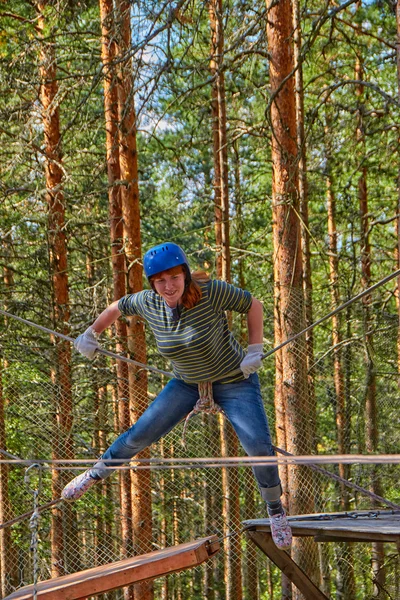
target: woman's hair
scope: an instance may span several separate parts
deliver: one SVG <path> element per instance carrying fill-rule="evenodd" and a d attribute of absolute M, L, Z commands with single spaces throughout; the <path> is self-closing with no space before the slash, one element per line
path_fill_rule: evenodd
<path fill-rule="evenodd" d="M 173 275 L 183 272 L 185 274 L 186 284 L 184 292 L 181 299 L 182 303 L 185 308 L 192 308 L 199 302 L 202 296 L 202 292 L 199 283 L 204 283 L 210 280 L 208 274 L 204 271 L 195 271 L 190 274 L 189 271 L 185 265 L 180 265 L 166 270 L 166 273 Z M 157 274 L 149 278 L 150 285 L 155 290 L 153 281 L 161 274 Z"/>

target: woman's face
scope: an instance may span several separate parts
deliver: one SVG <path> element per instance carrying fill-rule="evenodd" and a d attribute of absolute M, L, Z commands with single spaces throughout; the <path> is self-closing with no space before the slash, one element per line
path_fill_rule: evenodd
<path fill-rule="evenodd" d="M 176 267 L 163 272 L 162 272 L 153 277 L 152 280 L 155 290 L 165 301 L 169 307 L 173 308 L 177 306 L 185 290 L 185 275 L 181 267 Z"/>

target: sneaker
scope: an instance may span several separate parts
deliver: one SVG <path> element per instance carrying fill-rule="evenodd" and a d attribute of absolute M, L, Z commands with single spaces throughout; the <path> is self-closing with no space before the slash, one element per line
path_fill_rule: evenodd
<path fill-rule="evenodd" d="M 283 513 L 275 515 L 269 515 L 272 539 L 277 547 L 282 550 L 288 550 L 292 543 L 292 532 L 284 510 Z"/>
<path fill-rule="evenodd" d="M 89 470 L 88 470 L 83 473 L 74 478 L 74 479 L 65 486 L 61 493 L 61 498 L 68 501 L 78 500 L 89 488 L 99 481 L 99 479 L 92 477 Z"/>

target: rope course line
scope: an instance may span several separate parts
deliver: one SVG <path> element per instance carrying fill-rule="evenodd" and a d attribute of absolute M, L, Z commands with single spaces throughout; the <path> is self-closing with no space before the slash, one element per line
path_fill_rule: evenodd
<path fill-rule="evenodd" d="M 31 517 L 35 511 L 35 510 L 28 511 L 6 522 L 0 524 L 0 530 L 18 523 L 26 519 Z M 48 509 L 62 501 L 62 497 L 59 498 L 45 504 L 38 506 L 36 510 L 39 513 L 43 512 L 43 511 Z"/>
<path fill-rule="evenodd" d="M 117 354 L 99 347 L 97 352 L 114 359 L 128 363 L 169 377 L 174 377 L 173 373 L 162 370 L 145 364 L 122 355 Z M 0 309 L 0 313 L 4 316 L 9 317 L 22 323 L 31 326 L 51 335 L 58 337 L 73 344 L 75 339 L 71 337 L 46 327 L 37 324 L 33 322 Z"/>
<path fill-rule="evenodd" d="M 164 458 L 154 458 L 144 459 L 134 458 L 125 465 L 115 464 L 121 463 L 121 459 L 106 459 L 113 470 L 120 469 L 151 469 L 156 470 L 162 468 L 189 468 L 243 466 L 257 466 L 271 464 L 296 464 L 300 465 L 335 464 L 400 464 L 400 454 L 363 455 L 357 454 L 313 455 L 293 455 L 282 449 L 274 447 L 277 452 L 282 453 L 282 456 L 246 456 L 236 457 Z M 0 460 L 0 464 L 19 464 L 28 466 L 32 464 L 38 464 L 42 466 L 52 465 L 56 469 L 62 470 L 87 468 L 94 464 L 98 463 L 99 459 L 36 459 Z M 60 465 L 69 465 L 64 467 Z"/>
<path fill-rule="evenodd" d="M 360 486 L 322 468 L 314 464 L 318 462 L 322 464 L 337 464 L 341 463 L 352 464 L 400 464 L 400 455 L 383 455 L 366 456 L 362 455 L 302 456 L 295 456 L 275 446 L 274 448 L 282 457 L 232 457 L 209 459 L 211 458 L 165 459 L 138 459 L 134 462 L 146 463 L 141 465 L 132 465 L 109 467 L 118 470 L 126 470 L 149 469 L 156 470 L 202 468 L 215 468 L 249 466 L 253 466 L 265 464 L 297 464 L 306 466 L 367 496 L 389 507 L 395 511 L 400 511 L 400 506 Z M 98 462 L 97 460 L 73 459 L 42 460 L 36 461 L 18 459 L 1 461 L 0 462 L 8 464 L 30 464 L 29 468 L 34 467 L 41 469 L 51 464 L 56 465 L 65 463 L 83 465 L 78 467 L 70 466 L 66 467 L 56 466 L 56 469 L 63 470 L 81 469 L 85 464 Z M 29 511 L 17 517 L 0 525 L 0 530 L 13 525 L 33 515 L 35 511 Z M 48 509 L 62 501 L 62 497 L 37 507 L 38 513 Z M 110 459 L 106 462 L 120 462 L 120 459 Z M 166 464 L 154 464 L 156 463 L 168 463 Z"/>
<path fill-rule="evenodd" d="M 334 316 L 358 300 L 363 298 L 395 278 L 400 276 L 400 268 L 350 299 L 332 311 L 328 313 L 293 336 L 287 339 L 277 346 L 262 355 L 262 359 L 269 357 L 290 343 L 293 342 L 303 335 Z M 174 374 L 134 360 L 123 355 L 116 354 L 99 347 L 98 352 L 113 359 L 118 360 L 170 377 L 174 377 Z M 33 322 L 17 316 L 0 308 L 0 314 L 36 328 L 51 335 L 53 335 L 74 344 L 74 339 L 49 328 L 39 325 Z M 226 377 L 235 375 L 240 372 L 240 369 L 236 369 L 225 375 Z M 209 381 L 211 382 L 218 381 L 218 377 Z"/>
<path fill-rule="evenodd" d="M 23 460 L 18 457 L 10 453 L 5 450 L 0 448 L 0 453 L 9 458 L 12 459 L 12 462 Z"/>
<path fill-rule="evenodd" d="M 370 294 L 381 286 L 387 283 L 393 279 L 400 276 L 400 268 L 392 273 L 350 299 L 305 328 L 301 331 L 283 342 L 266 353 L 263 354 L 262 358 L 265 359 L 278 351 L 290 343 L 298 339 L 298 338 L 334 316 L 358 300 L 359 300 Z"/>
<path fill-rule="evenodd" d="M 396 510 L 400 510 L 400 505 L 392 502 L 363 487 L 348 480 L 336 474 L 330 472 L 314 464 L 315 460 L 313 463 L 306 463 L 306 466 L 315 471 L 343 484 L 348 487 L 368 496 L 374 500 L 378 502 L 382 503 L 391 508 Z M 279 448 L 275 447 L 276 451 L 283 454 L 287 456 L 294 456 L 289 453 Z M 400 456 L 397 455 L 397 458 L 400 463 Z"/>
<path fill-rule="evenodd" d="M 369 497 L 389 507 L 395 512 L 400 511 L 400 506 L 362 487 L 316 465 L 317 459 L 321 462 L 335 464 L 346 462 L 346 464 L 354 463 L 371 464 L 393 464 L 390 459 L 395 458 L 396 463 L 400 465 L 400 455 L 387 455 L 366 457 L 362 455 L 336 455 L 332 457 L 324 456 L 295 456 L 275 446 L 275 450 L 283 455 L 282 457 L 230 457 L 218 459 L 199 458 L 187 459 L 139 459 L 135 462 L 148 463 L 142 466 L 134 465 L 112 467 L 117 470 L 156 469 L 219 468 L 233 466 L 253 466 L 263 464 L 280 463 L 304 465 Z M 61 497 L 40 506 L 8 521 L 0 524 L 0 530 L 4 529 L 28 518 L 32 518 L 35 513 L 39 514 L 62 501 Z M 64 461 L 60 459 L 42 461 L 8 460 L 0 462 L 12 465 L 16 462 L 24 464 L 30 463 L 29 470 L 32 466 L 41 469 L 51 464 L 68 463 L 87 465 L 89 461 L 82 459 L 70 459 Z M 70 467 L 56 467 L 56 469 L 74 469 Z M 195 463 L 187 465 L 175 464 L 184 462 Z M 166 465 L 158 465 L 153 462 L 170 463 Z M 384 462 L 375 462 L 381 458 L 385 458 Z M 218 464 L 206 464 L 212 461 Z M 372 458 L 373 462 L 365 461 Z M 108 462 L 114 462 L 111 458 Z M 74 467 L 80 469 L 83 467 Z"/>

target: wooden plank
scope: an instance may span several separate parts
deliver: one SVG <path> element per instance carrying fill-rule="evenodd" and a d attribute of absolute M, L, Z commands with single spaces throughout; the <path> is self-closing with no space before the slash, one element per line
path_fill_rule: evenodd
<path fill-rule="evenodd" d="M 291 559 L 290 555 L 283 551 L 278 549 L 275 545 L 270 534 L 264 531 L 262 532 L 255 530 L 247 530 L 246 533 L 250 538 L 290 580 L 306 598 L 317 600 L 329 600 L 329 598 L 322 593 L 309 578 L 301 568 Z"/>
<path fill-rule="evenodd" d="M 106 592 L 148 579 L 153 579 L 174 572 L 194 567 L 206 561 L 218 551 L 220 546 L 216 535 L 139 556 L 133 557 L 98 567 L 38 583 L 37 588 L 37 600 L 82 600 L 90 596 Z M 33 584 L 22 588 L 7 596 L 4 600 L 33 600 Z"/>

